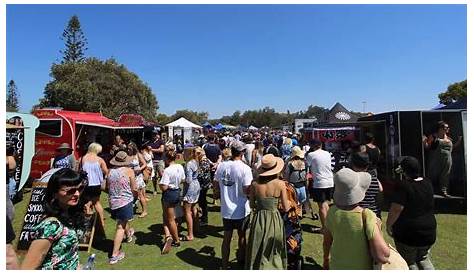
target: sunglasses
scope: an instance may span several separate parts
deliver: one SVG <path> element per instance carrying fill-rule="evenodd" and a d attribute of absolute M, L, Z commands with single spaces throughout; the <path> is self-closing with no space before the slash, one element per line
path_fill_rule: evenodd
<path fill-rule="evenodd" d="M 85 188 L 85 185 L 83 184 L 78 187 L 73 187 L 65 189 L 61 189 L 61 191 L 63 191 L 68 195 L 72 195 L 76 193 L 76 191 L 79 191 L 79 193 L 82 193 Z"/>

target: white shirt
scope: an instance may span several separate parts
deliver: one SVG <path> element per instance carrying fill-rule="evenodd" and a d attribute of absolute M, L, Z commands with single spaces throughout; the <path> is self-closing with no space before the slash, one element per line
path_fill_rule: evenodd
<path fill-rule="evenodd" d="M 185 174 L 183 166 L 179 164 L 173 164 L 168 167 L 164 169 L 163 175 L 161 179 L 159 184 L 169 186 L 169 188 L 174 189 L 178 189 L 180 185 L 181 182 L 185 180 Z"/>
<path fill-rule="evenodd" d="M 329 188 L 334 187 L 333 177 L 333 173 L 331 167 L 331 154 L 328 152 L 321 149 L 312 152 L 307 155 L 307 161 L 310 166 L 310 168 L 313 178 L 313 188 Z"/>
<path fill-rule="evenodd" d="M 250 186 L 253 179 L 251 168 L 243 162 L 239 160 L 233 161 L 225 161 L 220 163 L 216 171 L 215 176 L 216 180 L 219 182 L 221 203 L 221 213 L 223 218 L 228 219 L 241 219 L 250 214 L 250 205 L 247 197 L 243 191 L 243 186 Z"/>
<path fill-rule="evenodd" d="M 245 161 L 250 167 L 252 158 L 252 153 L 255 148 L 255 144 L 246 144 L 245 147 L 246 147 L 245 156 Z"/>

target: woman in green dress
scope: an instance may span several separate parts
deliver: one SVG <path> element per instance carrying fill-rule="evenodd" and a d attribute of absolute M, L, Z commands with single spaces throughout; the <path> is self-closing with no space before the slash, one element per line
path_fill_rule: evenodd
<path fill-rule="evenodd" d="M 271 154 L 263 156 L 261 165 L 258 171 L 259 176 L 250 189 L 250 200 L 251 206 L 254 210 L 251 222 L 249 241 L 247 245 L 246 260 L 246 269 L 256 270 L 263 269 L 279 269 L 283 270 L 287 268 L 287 256 L 284 226 L 282 218 L 278 209 L 278 203 L 281 202 L 284 211 L 288 211 L 290 206 L 287 195 L 285 182 L 279 179 L 279 175 L 283 169 L 285 163 L 282 159 Z"/>

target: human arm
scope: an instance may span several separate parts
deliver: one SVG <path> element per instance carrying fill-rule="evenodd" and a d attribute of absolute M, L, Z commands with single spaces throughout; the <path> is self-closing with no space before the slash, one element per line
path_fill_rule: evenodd
<path fill-rule="evenodd" d="M 131 168 L 127 168 L 127 170 L 126 172 L 128 177 L 129 177 L 131 189 L 134 195 L 136 196 L 137 195 L 138 187 L 135 178 L 135 173 Z"/>
<path fill-rule="evenodd" d="M 328 270 L 329 270 L 330 252 L 331 247 L 333 242 L 333 238 L 331 233 L 327 227 L 326 227 L 322 229 L 323 231 L 323 269 Z"/>
<path fill-rule="evenodd" d="M 101 157 L 99 161 L 99 162 L 101 170 L 102 170 L 104 177 L 107 177 L 109 173 L 109 171 L 105 162 Z"/>
<path fill-rule="evenodd" d="M 280 181 L 280 190 L 281 190 L 280 194 L 280 198 L 283 209 L 284 212 L 288 212 L 290 209 L 291 208 L 290 203 L 288 199 L 288 193 L 287 195 L 286 185 L 284 181 Z"/>
<path fill-rule="evenodd" d="M 24 259 L 22 263 L 21 268 L 23 270 L 34 270 L 40 268 L 48 252 L 52 245 L 51 241 L 47 239 L 37 239 L 32 242 Z"/>
<path fill-rule="evenodd" d="M 142 154 L 140 153 L 136 154 L 138 155 L 138 159 L 140 164 L 140 169 L 139 171 L 140 173 L 147 168 L 147 164 Z"/>
<path fill-rule="evenodd" d="M 252 172 L 249 166 L 245 166 L 245 170 L 243 176 L 244 176 L 243 180 L 244 179 L 243 187 L 242 189 L 244 194 L 248 196 L 249 196 L 250 192 L 251 182 L 252 184 L 253 178 Z"/>
<path fill-rule="evenodd" d="M 257 208 L 256 207 L 256 203 L 255 190 L 255 186 L 252 184 L 249 188 L 249 197 L 250 207 L 253 209 Z"/>
<path fill-rule="evenodd" d="M 456 142 L 453 146 L 454 149 L 458 148 L 462 143 L 463 136 L 458 136 L 458 138 Z"/>
<path fill-rule="evenodd" d="M 388 215 L 386 223 L 386 228 L 388 235 L 393 237 L 392 231 L 392 227 L 395 222 L 396 222 L 404 208 L 404 206 L 397 203 L 391 203 L 391 206 Z"/>

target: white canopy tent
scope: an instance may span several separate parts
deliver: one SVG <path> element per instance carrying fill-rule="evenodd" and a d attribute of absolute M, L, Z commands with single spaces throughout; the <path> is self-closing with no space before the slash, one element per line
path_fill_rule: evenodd
<path fill-rule="evenodd" d="M 172 139 L 176 131 L 180 132 L 180 136 L 182 131 L 183 138 L 183 142 L 187 140 L 192 140 L 193 130 L 196 129 L 200 130 L 203 128 L 202 127 L 191 122 L 183 117 L 180 118 L 170 123 L 166 124 L 166 127 L 168 127 L 168 136 L 170 140 Z"/>

